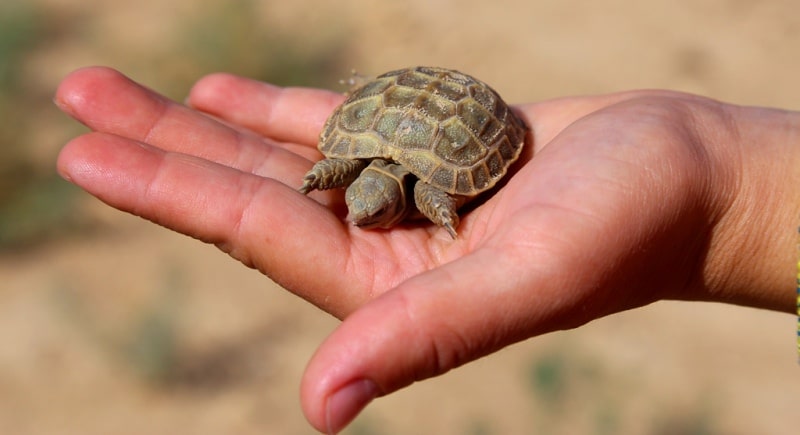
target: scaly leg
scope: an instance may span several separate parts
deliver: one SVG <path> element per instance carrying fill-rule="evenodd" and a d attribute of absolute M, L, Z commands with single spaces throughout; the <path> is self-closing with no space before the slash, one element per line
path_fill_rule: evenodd
<path fill-rule="evenodd" d="M 361 160 L 341 159 L 323 159 L 316 163 L 308 173 L 304 176 L 304 184 L 298 189 L 301 193 L 306 194 L 314 189 L 323 190 L 347 186 L 352 183 L 366 166 L 366 162 Z"/>
<path fill-rule="evenodd" d="M 445 228 L 454 240 L 457 236 L 455 229 L 459 224 L 459 218 L 456 211 L 457 207 L 457 201 L 445 192 L 422 181 L 417 181 L 414 190 L 414 197 L 417 208 L 420 212 L 437 225 Z"/>

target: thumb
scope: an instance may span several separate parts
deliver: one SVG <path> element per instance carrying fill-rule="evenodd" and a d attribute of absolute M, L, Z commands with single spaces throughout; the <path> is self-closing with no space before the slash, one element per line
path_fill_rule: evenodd
<path fill-rule="evenodd" d="M 319 348 L 306 369 L 301 389 L 302 406 L 310 423 L 319 430 L 334 433 L 342 429 L 374 398 L 391 393 L 416 381 L 439 375 L 509 344 L 546 331 L 575 326 L 586 321 L 573 318 L 570 325 L 555 323 L 554 319 L 570 318 L 559 314 L 572 310 L 578 297 L 565 297 L 563 290 L 566 283 L 553 279 L 558 270 L 570 270 L 550 262 L 550 267 L 540 263 L 531 270 L 530 262 L 499 251 L 484 248 L 461 259 L 413 278 L 362 307 L 345 320 Z M 523 275 L 536 274 L 536 281 L 548 284 L 541 287 Z"/>

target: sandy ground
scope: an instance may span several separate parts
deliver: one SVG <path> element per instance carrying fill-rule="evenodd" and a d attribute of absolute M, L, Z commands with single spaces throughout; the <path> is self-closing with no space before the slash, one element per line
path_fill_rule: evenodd
<path fill-rule="evenodd" d="M 109 209 L 87 197 L 87 210 L 103 229 L 92 236 L 66 238 L 48 246 L 0 256 L 0 434 L 219 434 L 313 434 L 300 412 L 297 393 L 302 369 L 319 342 L 338 324 L 334 319 L 286 293 L 258 273 L 243 267 L 214 248 Z M 416 63 L 461 68 L 487 81 L 514 102 L 636 88 L 667 88 L 694 92 L 737 103 L 800 109 L 800 16 L 793 1 L 702 0 L 684 4 L 676 2 L 502 1 L 318 2 L 257 2 L 258 19 L 312 45 L 331 34 L 341 39 L 345 65 L 371 74 Z M 445 375 L 376 401 L 346 432 L 352 434 L 666 434 L 670 433 L 791 434 L 796 428 L 800 379 L 794 336 L 795 319 L 788 315 L 728 306 L 668 302 L 599 320 L 579 329 L 532 339 Z M 85 38 L 96 46 L 100 34 L 106 51 L 58 43 L 30 58 L 31 79 L 53 89 L 66 72 L 91 63 L 120 67 L 157 88 L 160 65 L 137 62 L 146 53 L 162 49 L 171 26 L 198 11 L 182 2 L 145 1 L 123 7 L 98 1 L 47 0 L 44 11 L 69 20 L 85 20 Z M 64 139 L 42 134 L 41 152 L 51 156 Z M 170 378 L 159 378 L 159 370 L 170 370 Z"/>

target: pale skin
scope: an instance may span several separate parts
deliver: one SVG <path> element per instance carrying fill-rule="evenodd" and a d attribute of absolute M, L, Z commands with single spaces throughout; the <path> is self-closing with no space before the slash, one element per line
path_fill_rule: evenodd
<path fill-rule="evenodd" d="M 258 269 L 288 290 L 344 321 L 320 346 L 307 367 L 301 386 L 302 407 L 310 423 L 320 431 L 333 433 L 344 427 L 372 399 L 444 372 L 526 338 L 561 329 L 573 328 L 600 317 L 665 299 L 723 302 L 786 312 L 794 312 L 795 237 L 800 213 L 800 112 L 734 106 L 691 95 L 662 91 L 642 91 L 569 98 L 515 106 L 533 131 L 533 147 L 523 153 L 507 184 L 487 201 L 461 216 L 457 240 L 435 224 L 402 225 L 386 230 L 361 229 L 346 223 L 342 190 L 315 192 L 306 197 L 296 190 L 306 172 L 322 157 L 315 148 L 322 123 L 344 96 L 330 91 L 279 87 L 225 74 L 206 76 L 194 86 L 185 105 L 173 102 L 106 68 L 85 68 L 70 75 L 60 84 L 55 101 L 61 109 L 95 131 L 70 140 L 59 155 L 58 170 L 66 178 L 112 206 L 215 245 L 248 266 Z"/>

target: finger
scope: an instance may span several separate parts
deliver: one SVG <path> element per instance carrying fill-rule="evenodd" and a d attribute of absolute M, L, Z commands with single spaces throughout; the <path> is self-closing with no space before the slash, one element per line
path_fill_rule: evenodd
<path fill-rule="evenodd" d="M 78 138 L 67 144 L 59 155 L 58 168 L 63 176 L 114 207 L 140 216 L 182 233 L 219 246 L 235 258 L 252 267 L 257 267 L 283 286 L 326 310 L 340 313 L 353 304 L 350 295 L 360 296 L 361 289 L 352 284 L 348 285 L 345 270 L 349 243 L 345 225 L 326 208 L 278 182 L 238 171 L 195 157 L 165 151 L 123 138 L 106 134 L 92 133 Z"/>
<path fill-rule="evenodd" d="M 540 275 L 526 295 L 517 287 L 531 268 L 502 251 L 486 249 L 417 277 L 364 306 L 347 318 L 316 352 L 306 370 L 301 391 L 301 399 L 307 418 L 319 430 L 334 433 L 340 430 L 375 397 L 385 395 L 419 380 L 435 376 L 526 337 L 551 330 L 575 326 L 587 320 L 583 316 L 563 317 L 563 313 L 576 310 L 578 294 L 570 294 L 571 283 L 563 279 L 553 280 L 555 271 L 565 267 L 554 263 L 565 258 L 546 256 L 556 260 L 542 263 L 536 269 Z M 570 323 L 558 323 L 555 319 L 568 318 Z"/>
<path fill-rule="evenodd" d="M 298 185 L 311 164 L 307 159 L 271 142 L 265 141 L 253 134 L 246 134 L 226 126 L 217 121 L 176 103 L 137 84 L 113 69 L 97 67 L 78 70 L 64 80 L 56 93 L 56 102 L 66 112 L 94 130 L 128 138 L 167 150 L 192 155 L 243 171 L 272 177 L 293 186 Z"/>
<path fill-rule="evenodd" d="M 305 88 L 284 88 L 228 74 L 212 74 L 198 81 L 190 92 L 188 103 L 193 107 L 235 124 L 241 125 L 268 137 L 281 141 L 308 145 L 316 148 L 320 132 L 326 119 L 343 100 L 343 95 L 328 91 Z"/>
<path fill-rule="evenodd" d="M 64 111 L 94 130 L 128 138 L 172 151 L 177 151 L 189 154 L 193 147 L 211 154 L 190 153 L 215 161 L 225 160 L 232 152 L 224 146 L 239 143 L 235 131 L 172 101 L 136 83 L 113 69 L 101 67 L 91 67 L 74 71 L 62 81 L 56 93 L 55 102 Z M 207 143 L 214 144 L 214 147 L 200 147 Z M 226 158 L 211 158 L 215 155 Z"/>

